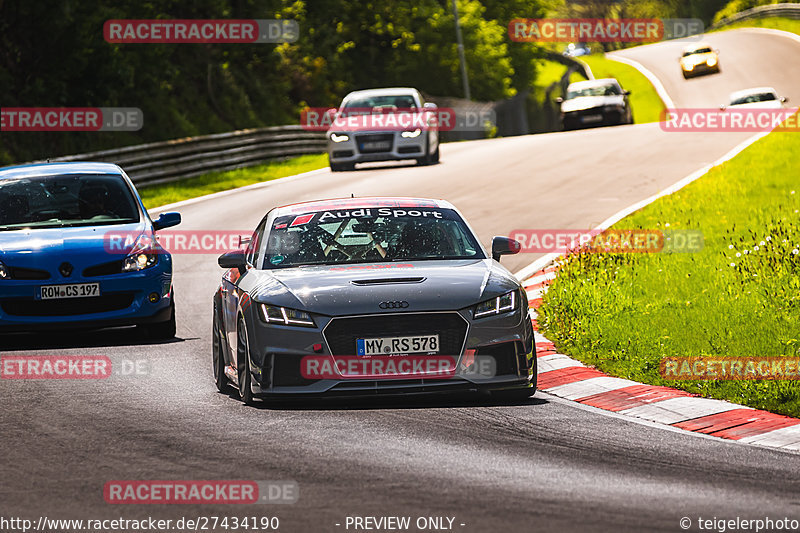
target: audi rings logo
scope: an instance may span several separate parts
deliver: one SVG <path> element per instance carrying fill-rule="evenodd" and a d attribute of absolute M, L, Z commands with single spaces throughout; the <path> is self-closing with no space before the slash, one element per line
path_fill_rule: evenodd
<path fill-rule="evenodd" d="M 409 307 L 409 303 L 406 301 L 384 301 L 379 304 L 380 309 L 403 309 Z"/>

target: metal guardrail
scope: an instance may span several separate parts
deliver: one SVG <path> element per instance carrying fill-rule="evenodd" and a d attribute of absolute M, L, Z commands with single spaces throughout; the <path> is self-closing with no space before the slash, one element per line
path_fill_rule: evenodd
<path fill-rule="evenodd" d="M 326 151 L 325 133 L 308 131 L 297 125 L 251 129 L 151 143 L 49 159 L 53 162 L 86 161 L 110 162 L 120 165 L 138 186 L 143 186 L 180 180 L 214 171 L 223 171 L 252 166 L 263 162 L 300 155 L 322 153 Z"/>
<path fill-rule="evenodd" d="M 760 6 L 745 10 L 730 17 L 724 18 L 708 27 L 707 30 L 712 30 L 738 22 L 755 19 L 769 17 L 783 17 L 795 19 L 800 19 L 800 3 L 782 3 L 778 4 L 772 4 Z"/>

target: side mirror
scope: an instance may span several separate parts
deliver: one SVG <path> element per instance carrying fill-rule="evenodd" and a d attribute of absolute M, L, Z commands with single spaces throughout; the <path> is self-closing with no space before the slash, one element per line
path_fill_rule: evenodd
<path fill-rule="evenodd" d="M 556 103 L 562 104 L 564 100 L 563 97 L 558 97 L 555 99 Z"/>
<path fill-rule="evenodd" d="M 154 232 L 155 231 L 175 226 L 181 223 L 181 214 L 177 212 L 168 212 L 166 213 L 162 213 L 153 223 Z"/>
<path fill-rule="evenodd" d="M 437 104 L 436 104 L 432 102 L 426 102 L 423 107 L 423 109 L 433 111 L 437 110 L 438 108 Z"/>
<path fill-rule="evenodd" d="M 245 252 L 241 250 L 234 250 L 219 256 L 218 261 L 219 266 L 226 269 L 237 268 L 242 275 L 246 269 L 247 264 Z"/>
<path fill-rule="evenodd" d="M 502 255 L 510 255 L 519 253 L 521 250 L 521 244 L 517 241 L 508 237 L 494 236 L 492 242 L 492 258 L 497 261 L 499 261 Z"/>
<path fill-rule="evenodd" d="M 727 107 L 726 105 L 720 105 L 719 107 L 720 111 L 725 111 Z"/>
<path fill-rule="evenodd" d="M 630 90 L 624 90 L 623 93 L 623 95 L 627 95 L 625 96 L 632 94 Z"/>
<path fill-rule="evenodd" d="M 714 50 L 715 54 L 719 55 L 720 51 L 717 49 Z"/>
<path fill-rule="evenodd" d="M 788 97 L 780 97 L 780 101 L 783 103 L 785 103 L 789 101 Z"/>
<path fill-rule="evenodd" d="M 333 108 L 326 110 L 325 114 L 328 119 L 332 121 L 335 117 L 337 113 L 337 109 Z"/>

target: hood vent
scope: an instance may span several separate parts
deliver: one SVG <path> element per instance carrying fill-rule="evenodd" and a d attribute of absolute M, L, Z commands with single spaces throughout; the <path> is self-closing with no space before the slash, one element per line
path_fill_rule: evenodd
<path fill-rule="evenodd" d="M 354 285 L 361 286 L 386 285 L 397 284 L 406 284 L 421 283 L 427 279 L 424 277 L 406 277 L 404 278 L 379 278 L 375 279 L 353 280 L 350 282 Z"/>

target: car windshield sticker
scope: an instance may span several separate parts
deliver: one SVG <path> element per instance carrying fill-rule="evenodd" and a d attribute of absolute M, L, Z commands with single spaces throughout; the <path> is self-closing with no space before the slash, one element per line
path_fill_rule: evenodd
<path fill-rule="evenodd" d="M 296 217 L 290 226 L 293 227 L 301 225 L 305 225 L 311 221 L 315 215 L 315 213 L 308 214 L 302 215 Z"/>
<path fill-rule="evenodd" d="M 286 258 L 286 256 L 280 255 L 276 255 L 270 258 L 270 263 L 274 264 L 272 265 L 277 265 L 282 263 Z"/>
<path fill-rule="evenodd" d="M 371 208 L 340 211 L 326 211 L 321 214 L 319 218 L 320 223 L 339 219 L 354 218 L 393 217 L 408 217 L 431 218 L 440 219 L 444 218 L 441 211 L 406 209 L 380 208 L 375 209 Z"/>

